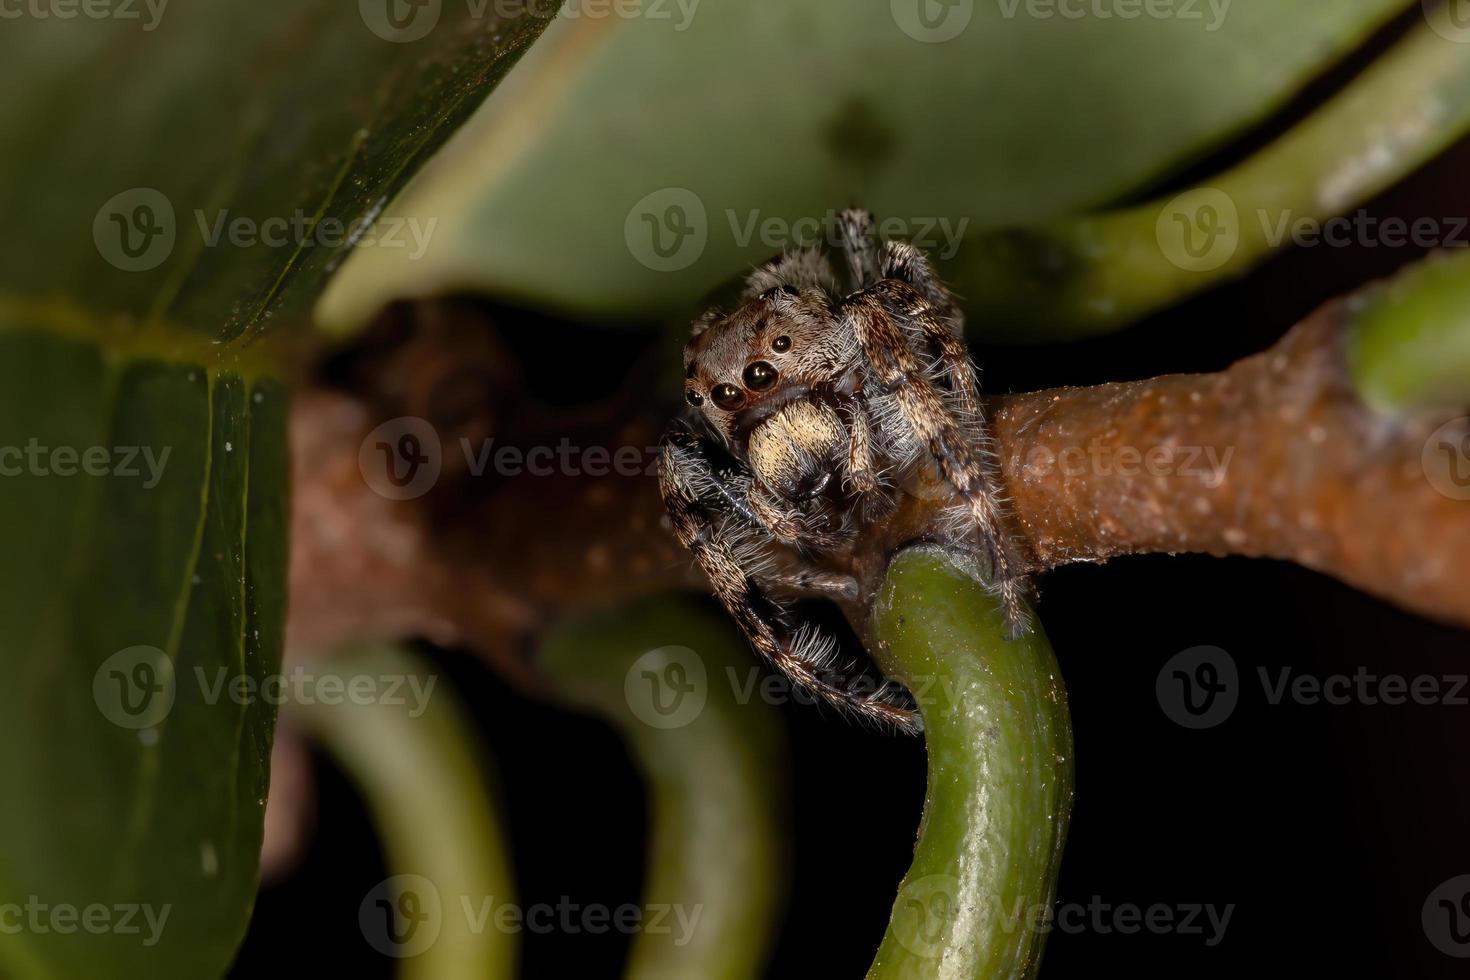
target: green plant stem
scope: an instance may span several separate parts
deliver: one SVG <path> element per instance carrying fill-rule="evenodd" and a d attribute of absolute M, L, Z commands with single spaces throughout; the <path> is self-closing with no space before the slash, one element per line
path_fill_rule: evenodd
<path fill-rule="evenodd" d="M 921 701 L 929 760 L 927 796 L 913 863 L 901 886 L 890 924 L 868 976 L 872 980 L 907 978 L 1032 977 L 1039 963 L 1045 933 L 1037 926 L 1048 920 L 1072 799 L 1072 744 L 1066 695 L 1051 647 L 1039 625 L 1022 640 L 1006 641 L 1003 614 L 987 590 L 944 552 L 917 547 L 895 557 L 875 604 L 871 626 L 873 655 L 884 671 L 904 681 Z"/>
<path fill-rule="evenodd" d="M 515 976 L 517 946 L 513 934 L 494 927 L 494 917 L 479 925 L 469 911 L 477 912 L 487 898 L 498 908 L 515 902 L 511 866 L 487 782 L 487 759 L 475 749 L 477 736 L 452 691 L 417 656 L 395 648 L 345 652 L 318 676 L 339 676 L 348 692 L 355 676 L 382 682 L 389 678 L 413 678 L 420 686 L 404 685 L 403 691 L 428 691 L 425 698 L 373 699 L 370 703 L 347 697 L 336 703 L 291 704 L 295 720 L 305 725 L 349 775 L 364 796 L 385 849 L 390 875 L 416 875 L 428 880 L 438 895 L 437 938 L 424 950 L 398 960 L 399 980 L 493 980 Z"/>
<path fill-rule="evenodd" d="M 1470 251 L 1434 256 L 1351 300 L 1347 333 L 1348 368 L 1361 399 L 1375 410 L 1386 413 L 1438 409 L 1461 411 L 1470 406 Z"/>
<path fill-rule="evenodd" d="M 669 905 L 669 932 L 641 931 L 635 935 L 625 976 L 638 980 L 761 977 L 784 901 L 785 745 L 774 710 L 755 699 L 740 705 L 736 693 L 758 668 L 728 624 L 685 598 L 663 598 L 625 606 L 557 629 L 545 641 L 538 660 L 559 696 L 608 720 L 624 738 L 648 784 L 651 829 L 643 908 Z"/>
<path fill-rule="evenodd" d="M 1070 339 L 1109 332 L 1222 283 L 1239 278 L 1292 241 L 1293 228 L 1304 219 L 1319 223 L 1347 212 L 1415 170 L 1470 129 L 1470 45 L 1453 43 L 1425 22 L 1413 30 L 1330 101 L 1282 137 L 1241 164 L 1185 194 L 1037 228 L 988 233 L 968 243 L 949 272 L 975 321 L 990 335 L 1027 342 Z"/>

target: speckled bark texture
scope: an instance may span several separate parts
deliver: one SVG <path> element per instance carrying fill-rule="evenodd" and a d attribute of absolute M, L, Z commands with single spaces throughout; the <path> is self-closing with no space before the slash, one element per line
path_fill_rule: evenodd
<path fill-rule="evenodd" d="M 1194 552 L 1279 558 L 1322 571 L 1420 613 L 1462 624 L 1470 623 L 1470 502 L 1445 494 L 1425 470 L 1426 443 L 1446 419 L 1439 417 L 1392 418 L 1375 414 L 1360 403 L 1347 378 L 1341 344 L 1349 303 L 1334 303 L 1318 311 L 1271 349 L 1218 374 L 1166 377 L 1135 383 L 1042 392 L 1005 399 L 992 417 L 1014 516 L 1037 570 L 1077 561 L 1102 561 L 1125 554 Z"/>

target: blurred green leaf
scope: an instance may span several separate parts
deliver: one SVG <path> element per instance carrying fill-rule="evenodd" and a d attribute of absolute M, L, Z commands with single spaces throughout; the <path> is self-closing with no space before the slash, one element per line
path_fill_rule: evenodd
<path fill-rule="evenodd" d="M 567 624 L 548 635 L 537 658 L 557 695 L 608 720 L 628 745 L 648 785 L 651 832 L 643 901 L 645 914 L 665 907 L 668 930 L 637 932 L 624 975 L 633 980 L 742 980 L 763 975 L 782 907 L 786 867 L 786 746 L 776 711 L 756 697 L 746 702 L 739 692 L 759 690 L 761 671 L 730 624 L 689 599 L 669 597 L 632 604 Z"/>
<path fill-rule="evenodd" d="M 349 229 L 379 209 L 504 73 L 546 21 L 523 15 L 509 22 L 473 20 L 468 7 L 447 6 L 431 33 L 411 44 L 385 40 L 380 6 L 328 0 L 218 0 L 212 3 L 126 4 L 136 17 L 51 16 L 44 5 L 5 19 L 0 34 L 1 211 L 8 225 L 0 246 L 0 507 L 7 539 L 0 570 L 0 710 L 14 729 L 0 751 L 7 801 L 0 814 L 0 900 L 38 909 L 18 930 L 0 929 L 0 972 L 7 976 L 211 976 L 224 972 L 244 931 L 253 899 L 275 709 L 252 689 L 279 670 L 286 554 L 286 394 L 269 325 L 302 315 L 348 247 Z"/>
<path fill-rule="evenodd" d="M 1450 40 L 1430 22 L 1421 22 L 1347 87 L 1279 139 L 1235 167 L 1181 193 L 1128 208 L 979 236 L 950 270 L 955 287 L 969 298 L 969 311 L 990 335 L 1026 342 L 1069 339 L 1115 329 L 1242 275 L 1292 245 L 1297 228 L 1321 229 L 1327 221 L 1358 206 L 1421 166 L 1470 131 L 1470 44 Z"/>
<path fill-rule="evenodd" d="M 857 203 L 896 223 L 893 230 L 951 259 L 958 235 L 1038 223 L 1106 204 L 1172 173 L 1273 111 L 1390 17 L 1412 5 L 1408 0 L 1239 0 L 1226 4 L 1175 4 L 1179 17 L 1066 17 L 1057 3 L 902 0 L 861 4 L 803 0 L 779 3 L 638 4 L 639 16 L 560 18 L 517 73 L 389 213 L 440 221 L 433 247 L 422 262 L 406 262 L 404 250 L 373 248 L 356 253 L 319 308 L 325 325 L 340 331 L 360 325 L 386 299 L 467 287 L 601 319 L 683 312 L 708 290 L 796 240 L 797 222 Z"/>

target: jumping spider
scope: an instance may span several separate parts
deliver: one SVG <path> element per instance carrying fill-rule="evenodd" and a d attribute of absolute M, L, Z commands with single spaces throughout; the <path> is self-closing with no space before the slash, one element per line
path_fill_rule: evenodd
<path fill-rule="evenodd" d="M 775 258 L 752 272 L 734 312 L 709 311 L 698 319 L 684 354 L 688 416 L 669 429 L 660 447 L 660 488 L 674 531 L 698 561 L 722 603 L 757 651 L 794 682 L 842 709 L 910 733 L 922 727 L 908 694 L 891 683 L 860 693 L 831 666 L 836 645 L 808 625 L 798 625 L 777 592 L 857 599 L 858 581 L 842 565 L 873 534 L 892 539 L 894 526 L 909 540 L 927 539 L 972 552 L 989 561 L 989 580 L 1001 601 L 1012 636 L 1028 629 L 1021 565 L 1003 528 L 1002 506 L 972 363 L 964 342 L 962 315 L 922 251 L 907 243 L 877 240 L 867 211 L 843 212 L 835 228 L 849 288 L 843 289 L 822 249 L 809 246 Z M 942 482 L 946 504 L 925 509 L 920 527 L 897 516 L 924 471 Z"/>

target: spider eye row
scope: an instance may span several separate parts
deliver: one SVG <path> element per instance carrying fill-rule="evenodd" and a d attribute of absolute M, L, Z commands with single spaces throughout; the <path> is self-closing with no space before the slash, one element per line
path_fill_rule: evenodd
<path fill-rule="evenodd" d="M 757 361 L 747 365 L 743 373 L 743 381 L 747 388 L 753 391 L 763 391 L 773 386 L 779 376 L 778 370 L 767 361 Z M 730 383 L 722 383 L 711 390 L 710 397 L 719 408 L 729 411 L 739 407 L 745 402 L 745 392 Z M 774 339 L 770 347 L 777 353 L 787 353 L 791 348 L 792 342 L 789 336 L 782 335 Z M 698 392 L 691 389 L 686 392 L 686 400 L 691 406 L 698 407 L 704 403 L 704 397 Z"/>

